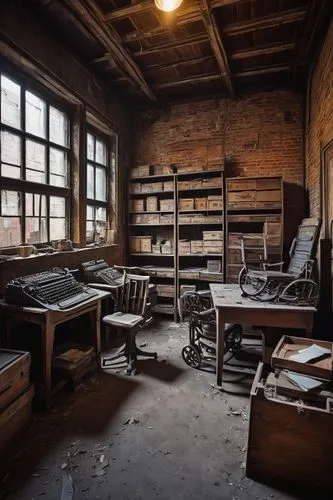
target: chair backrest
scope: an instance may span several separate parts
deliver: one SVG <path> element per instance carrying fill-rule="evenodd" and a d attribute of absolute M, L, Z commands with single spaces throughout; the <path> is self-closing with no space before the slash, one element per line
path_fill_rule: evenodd
<path fill-rule="evenodd" d="M 290 259 L 287 272 L 295 275 L 296 276 L 300 276 L 311 259 L 314 259 L 316 254 L 317 246 L 321 225 L 321 218 L 305 218 L 298 228 L 296 237 L 294 239 L 290 248 L 289 255 Z"/>
<path fill-rule="evenodd" d="M 144 276 L 132 274 L 128 274 L 124 271 L 124 277 L 120 300 L 119 309 L 122 312 L 130 313 L 135 315 L 144 316 L 147 302 L 148 289 L 149 281 L 149 276 Z"/>
<path fill-rule="evenodd" d="M 241 239 L 241 256 L 243 265 L 247 270 L 249 263 L 251 266 L 251 268 L 258 269 L 264 269 L 264 264 L 267 259 L 267 244 L 265 236 L 261 234 L 242 234 Z M 234 249 L 238 252 L 240 250 Z"/>

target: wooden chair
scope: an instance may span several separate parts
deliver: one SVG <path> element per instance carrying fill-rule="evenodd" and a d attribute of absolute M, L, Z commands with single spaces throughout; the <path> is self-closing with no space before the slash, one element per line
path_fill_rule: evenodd
<path fill-rule="evenodd" d="M 286 271 L 282 271 L 283 262 L 271 263 L 267 261 L 267 250 L 265 237 L 263 240 L 263 246 L 264 250 L 262 259 L 255 261 L 247 261 L 245 249 L 247 239 L 243 238 L 241 244 L 242 251 L 243 267 L 239 276 L 239 284 L 243 294 L 257 300 L 266 301 L 282 300 L 297 305 L 316 305 L 319 295 L 318 285 L 313 279 L 313 267 L 315 260 L 316 251 L 321 224 L 321 220 L 317 218 L 311 218 L 303 220 L 292 243 L 289 253 L 290 260 Z M 274 267 L 279 269 L 274 271 Z"/>
<path fill-rule="evenodd" d="M 119 358 L 125 356 L 127 363 L 127 374 L 133 374 L 137 371 L 135 366 L 138 355 L 157 358 L 157 352 L 150 353 L 143 351 L 136 346 L 136 335 L 141 328 L 146 325 L 145 315 L 147 302 L 149 280 L 149 276 L 134 275 L 124 272 L 124 280 L 117 311 L 110 315 L 103 317 L 103 321 L 108 327 L 112 327 L 125 331 L 126 339 L 124 346 L 117 351 L 114 355 L 102 359 L 102 367 L 110 367 L 119 364 Z"/>

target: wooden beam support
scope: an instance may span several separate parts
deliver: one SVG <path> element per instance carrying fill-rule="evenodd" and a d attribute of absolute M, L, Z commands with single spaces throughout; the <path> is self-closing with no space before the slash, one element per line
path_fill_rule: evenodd
<path fill-rule="evenodd" d="M 167 63 L 165 64 L 155 64 L 147 65 L 143 67 L 144 71 L 157 71 L 167 69 L 178 68 L 176 67 L 182 66 L 200 64 L 210 61 L 215 61 L 215 57 L 213 56 L 207 56 L 205 57 L 201 57 L 189 59 L 180 60 L 176 62 Z"/>
<path fill-rule="evenodd" d="M 172 41 L 157 45 L 153 47 L 141 50 L 133 53 L 134 57 L 139 57 L 145 55 L 162 52 L 162 50 L 175 49 L 181 48 L 190 45 L 203 42 L 209 41 L 206 33 L 201 35 L 192 35 L 178 40 L 176 39 Z"/>
<path fill-rule="evenodd" d="M 145 39 L 145 38 L 149 38 L 163 34 L 172 34 L 177 27 L 187 24 L 191 22 L 200 21 L 202 16 L 198 13 L 189 17 L 180 18 L 176 21 L 175 25 L 163 26 L 159 26 L 154 28 L 135 31 L 129 33 L 123 37 L 124 42 L 128 43 L 128 42 Z"/>
<path fill-rule="evenodd" d="M 210 40 L 211 46 L 217 61 L 222 77 L 222 79 L 227 89 L 230 96 L 234 98 L 234 92 L 231 79 L 231 74 L 227 57 L 225 49 L 217 26 L 213 13 L 212 14 L 208 5 L 207 0 L 202 0 L 203 6 L 203 21 L 207 31 Z"/>
<path fill-rule="evenodd" d="M 121 19 L 127 18 L 133 15 L 139 14 L 150 11 L 156 8 L 153 0 L 147 0 L 142 2 L 125 7 L 113 10 L 109 13 L 105 14 L 105 21 L 117 21 Z M 245 3 L 248 3 L 249 0 L 212 0 L 210 6 L 212 9 L 214 8 Z M 200 14 L 200 9 L 197 4 L 193 4 L 186 9 L 189 15 L 190 12 Z M 186 15 L 185 10 L 181 7 L 175 13 L 176 16 L 182 16 Z"/>
<path fill-rule="evenodd" d="M 263 68 L 252 70 L 242 72 L 234 74 L 234 78 L 242 78 L 256 76 L 273 73 L 284 72 L 290 71 L 291 67 L 288 65 L 282 65 L 278 66 L 274 66 Z"/>
<path fill-rule="evenodd" d="M 295 42 L 290 42 L 288 43 L 270 44 L 270 45 L 254 47 L 250 49 L 240 50 L 234 53 L 229 56 L 231 60 L 240 60 L 249 58 L 263 55 L 279 53 L 285 51 L 291 51 L 295 49 Z"/>
<path fill-rule="evenodd" d="M 132 83 L 136 86 L 151 100 L 155 101 L 156 98 L 146 82 L 139 67 L 133 60 L 123 45 L 119 36 L 113 28 L 108 26 L 105 22 L 101 11 L 93 0 L 62 0 L 79 18 L 85 26 L 103 46 L 106 52 L 111 54 L 118 67 L 128 75 Z"/>
<path fill-rule="evenodd" d="M 194 77 L 186 79 L 171 82 L 167 82 L 155 85 L 154 88 L 158 89 L 173 88 L 171 87 L 181 86 L 185 85 L 192 84 L 204 83 L 222 79 L 222 77 L 219 73 L 219 75 L 205 75 L 198 77 Z"/>
<path fill-rule="evenodd" d="M 306 16 L 306 9 L 292 9 L 284 12 L 256 19 L 252 19 L 245 21 L 239 22 L 225 26 L 223 30 L 223 35 L 228 36 L 233 36 L 245 33 L 250 32 L 257 29 L 264 29 L 286 24 L 299 22 L 304 20 Z"/>

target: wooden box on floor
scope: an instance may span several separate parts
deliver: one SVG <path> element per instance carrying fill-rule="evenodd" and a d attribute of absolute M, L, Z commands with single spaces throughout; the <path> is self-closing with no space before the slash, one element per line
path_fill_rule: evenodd
<path fill-rule="evenodd" d="M 316 498 L 329 498 L 333 489 L 332 458 L 333 454 L 333 406 L 332 399 L 326 398 L 326 404 L 310 404 L 294 399 L 286 400 L 277 396 L 272 392 L 266 392 L 262 381 L 263 373 L 263 364 L 259 363 L 251 391 L 250 417 L 246 467 L 246 475 L 251 478 L 262 482 L 276 485 L 280 488 L 295 488 L 299 492 L 316 491 Z"/>
<path fill-rule="evenodd" d="M 6 349 L 0 349 L 0 411 L 14 400 L 29 386 L 30 372 L 30 355 L 28 352 Z"/>
<path fill-rule="evenodd" d="M 32 398 L 34 394 L 33 386 L 30 386 L 13 401 L 3 409 L 0 411 L 0 451 L 3 451 L 27 426 L 31 420 L 32 410 Z"/>

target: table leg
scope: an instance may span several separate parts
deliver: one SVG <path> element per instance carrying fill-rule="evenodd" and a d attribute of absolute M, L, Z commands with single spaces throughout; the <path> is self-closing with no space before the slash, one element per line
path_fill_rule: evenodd
<path fill-rule="evenodd" d="M 91 320 L 91 324 L 93 339 L 96 349 L 97 356 L 99 357 L 101 353 L 101 334 L 100 330 L 101 308 L 101 301 L 99 300 L 96 305 L 96 309 L 95 307 L 90 313 Z"/>
<path fill-rule="evenodd" d="M 45 405 L 48 409 L 51 405 L 52 383 L 52 368 L 51 370 L 53 352 L 54 338 L 55 325 L 51 323 L 47 318 L 45 324 L 41 326 L 42 334 L 43 360 L 43 380 Z"/>
<path fill-rule="evenodd" d="M 216 312 L 217 345 L 216 360 L 216 368 L 217 386 L 222 386 L 223 359 L 224 355 L 224 345 L 225 325 L 225 321 L 223 313 L 221 309 L 217 309 Z"/>

